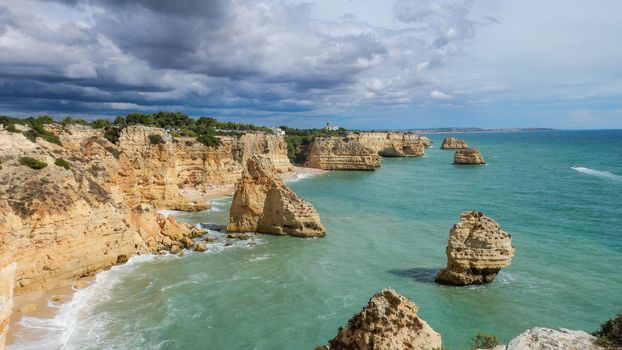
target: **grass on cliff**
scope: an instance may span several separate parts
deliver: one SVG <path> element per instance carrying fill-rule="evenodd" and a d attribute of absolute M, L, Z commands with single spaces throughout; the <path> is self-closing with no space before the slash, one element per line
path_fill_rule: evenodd
<path fill-rule="evenodd" d="M 287 145 L 288 157 L 292 162 L 300 164 L 306 160 L 306 152 L 307 148 L 313 141 L 317 137 L 325 137 L 336 136 L 343 137 L 347 136 L 348 130 L 341 128 L 338 130 L 334 131 L 323 129 L 302 129 L 290 128 L 286 126 L 280 126 L 279 128 L 285 131 L 285 140 Z"/>
<path fill-rule="evenodd" d="M 47 163 L 44 162 L 31 157 L 21 157 L 19 161 L 20 164 L 31 168 L 32 169 L 38 170 L 47 167 Z"/>
<path fill-rule="evenodd" d="M 54 163 L 56 165 L 60 167 L 64 168 L 68 170 L 70 169 L 70 165 L 67 161 L 62 158 L 57 158 Z"/>
<path fill-rule="evenodd" d="M 165 142 L 162 136 L 158 134 L 152 134 L 148 136 L 151 145 L 157 145 L 164 144 Z"/>
<path fill-rule="evenodd" d="M 469 342 L 471 350 L 478 349 L 491 349 L 500 344 L 498 340 L 495 336 L 483 333 L 479 333 L 474 337 Z"/>
<path fill-rule="evenodd" d="M 600 329 L 592 334 L 597 337 L 596 343 L 601 346 L 611 348 L 622 348 L 622 313 L 619 313 L 617 316 L 607 321 L 601 325 Z"/>

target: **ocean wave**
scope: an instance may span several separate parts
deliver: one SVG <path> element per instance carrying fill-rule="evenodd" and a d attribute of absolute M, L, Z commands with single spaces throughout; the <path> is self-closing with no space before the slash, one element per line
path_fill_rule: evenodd
<path fill-rule="evenodd" d="M 622 181 L 622 176 L 614 174 L 608 171 L 604 171 L 592 169 L 580 166 L 574 166 L 570 168 L 581 173 L 589 175 L 594 176 L 611 179 L 614 180 L 618 181 Z"/>

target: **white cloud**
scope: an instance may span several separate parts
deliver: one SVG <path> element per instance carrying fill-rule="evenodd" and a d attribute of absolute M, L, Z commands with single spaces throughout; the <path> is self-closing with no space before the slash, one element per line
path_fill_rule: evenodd
<path fill-rule="evenodd" d="M 452 96 L 437 90 L 432 90 L 429 95 L 433 98 L 435 99 L 448 100 L 453 98 Z"/>

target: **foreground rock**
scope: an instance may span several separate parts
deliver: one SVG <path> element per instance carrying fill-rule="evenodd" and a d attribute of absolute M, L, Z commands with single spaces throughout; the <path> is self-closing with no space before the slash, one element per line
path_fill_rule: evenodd
<path fill-rule="evenodd" d="M 570 330 L 562 328 L 557 330 L 545 328 L 536 327 L 525 332 L 513 339 L 506 345 L 501 345 L 497 346 L 492 350 L 602 350 L 605 348 L 598 346 L 595 342 L 597 338 L 583 331 Z"/>
<path fill-rule="evenodd" d="M 380 158 L 377 152 L 369 148 L 365 147 L 358 142 L 349 138 L 335 137 L 321 137 L 314 140 L 308 150 L 307 155 L 307 159 L 304 165 L 306 167 L 328 170 L 374 170 L 380 166 Z"/>
<path fill-rule="evenodd" d="M 510 264 L 515 251 L 512 245 L 511 235 L 501 230 L 499 225 L 492 219 L 483 215 L 483 213 L 475 211 L 468 211 L 461 214 L 459 223 L 454 225 L 450 231 L 446 252 L 448 261 L 447 267 L 439 272 L 434 280 L 438 283 L 462 286 L 467 285 L 488 283 L 493 281 L 500 270 Z"/>
<path fill-rule="evenodd" d="M 320 217 L 311 205 L 301 199 L 285 185 L 272 163 L 268 158 L 256 156 L 248 160 L 241 179 L 237 184 L 230 211 L 230 219 L 226 232 L 255 232 L 279 235 L 288 235 L 302 237 L 321 237 L 325 235 L 325 229 L 320 222 Z"/>
<path fill-rule="evenodd" d="M 467 148 L 465 149 L 460 149 L 455 152 L 454 157 L 454 163 L 452 164 L 459 165 L 471 165 L 486 164 L 481 154 L 477 149 L 473 148 Z"/>
<path fill-rule="evenodd" d="M 436 332 L 423 320 L 417 316 L 418 306 L 392 289 L 384 289 L 372 297 L 364 308 L 357 314 L 350 319 L 345 327 L 340 329 L 336 337 L 329 341 L 328 345 L 316 348 L 316 350 L 344 350 L 349 349 L 374 350 L 389 349 L 396 350 L 407 349 L 428 350 L 441 348 L 441 335 Z"/>
<path fill-rule="evenodd" d="M 422 157 L 425 153 L 425 147 L 430 144 L 430 140 L 426 137 L 422 137 L 413 133 L 405 132 L 353 132 L 348 134 L 348 138 L 358 142 L 363 146 L 373 150 L 383 157 Z"/>
<path fill-rule="evenodd" d="M 458 138 L 452 137 L 448 137 L 443 140 L 442 146 L 441 144 L 441 149 L 461 149 L 468 148 L 468 144 L 463 140 Z"/>

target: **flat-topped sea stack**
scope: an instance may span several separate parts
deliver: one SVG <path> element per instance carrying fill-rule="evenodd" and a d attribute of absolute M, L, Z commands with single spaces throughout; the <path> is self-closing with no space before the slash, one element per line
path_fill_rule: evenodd
<path fill-rule="evenodd" d="M 338 333 L 327 345 L 316 348 L 316 350 L 383 350 L 387 349 L 396 350 L 424 350 L 441 349 L 441 336 L 430 327 L 424 320 L 417 316 L 418 306 L 392 289 L 384 289 L 372 297 L 364 308 L 357 314 L 350 319 L 344 328 L 340 328 Z"/>
<path fill-rule="evenodd" d="M 316 168 L 326 170 L 368 170 L 372 171 L 380 166 L 380 158 L 377 152 L 369 148 L 365 147 L 358 142 L 347 137 L 318 137 L 313 141 L 308 150 L 307 155 L 307 159 L 304 165 L 305 167 Z"/>
<path fill-rule="evenodd" d="M 287 235 L 301 237 L 321 237 L 325 235 L 325 229 L 321 223 L 319 216 L 311 204 L 304 201 L 285 185 L 269 158 L 258 156 L 254 156 L 247 161 L 242 177 L 236 186 L 230 211 L 230 219 L 226 232 L 254 232 L 281 235 Z"/>
<path fill-rule="evenodd" d="M 447 260 L 447 267 L 439 272 L 435 279 L 437 283 L 460 286 L 476 284 L 482 284 L 492 282 L 500 270 L 510 264 L 515 251 L 512 245 L 511 235 L 501 230 L 499 225 L 492 219 L 477 211 L 468 211 L 461 214 L 460 221 L 451 228 L 446 250 Z"/>
<path fill-rule="evenodd" d="M 459 149 L 455 151 L 454 158 L 454 165 L 480 165 L 486 163 L 483 158 L 481 154 L 478 149 L 472 148 L 467 148 L 465 149 Z"/>
<path fill-rule="evenodd" d="M 468 148 L 468 144 L 463 140 L 459 138 L 451 137 L 446 137 L 443 141 L 442 146 L 441 144 L 441 149 L 463 149 Z"/>
<path fill-rule="evenodd" d="M 386 157 L 422 157 L 425 153 L 425 145 L 431 141 L 426 137 L 422 137 L 416 134 L 407 132 L 352 132 L 348 134 L 348 138 L 358 142 L 365 147 L 369 148 L 376 152 L 381 156 Z"/>

